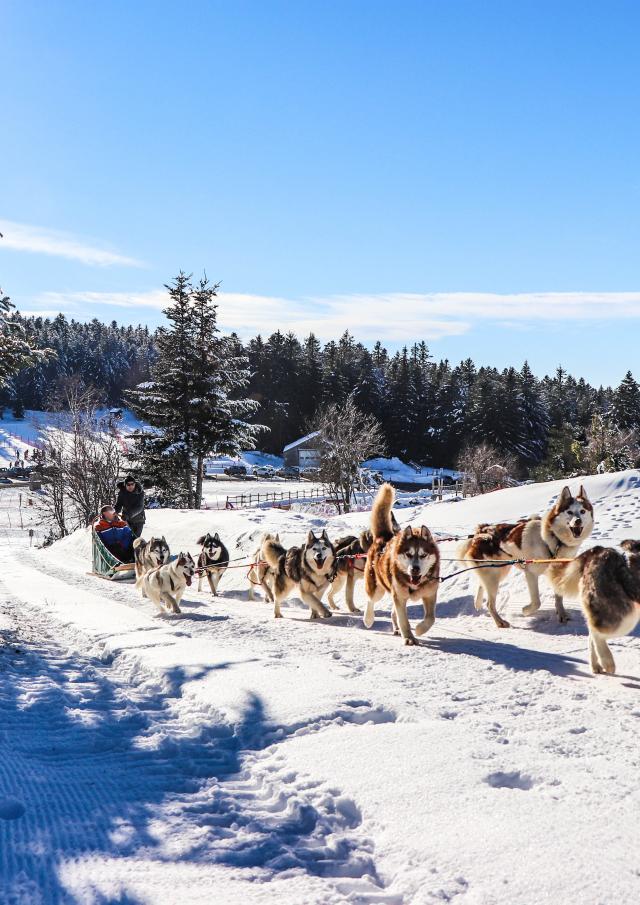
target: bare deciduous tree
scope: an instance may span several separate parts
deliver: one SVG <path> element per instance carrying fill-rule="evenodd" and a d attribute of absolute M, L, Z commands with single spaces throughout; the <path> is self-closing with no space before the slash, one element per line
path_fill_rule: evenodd
<path fill-rule="evenodd" d="M 320 452 L 321 456 L 320 477 L 327 485 L 337 501 L 339 511 L 349 512 L 359 480 L 358 470 L 362 462 L 374 456 L 384 454 L 385 448 L 383 432 L 379 423 L 374 417 L 364 413 L 358 409 L 352 396 L 349 396 L 343 404 L 329 404 L 320 413 L 316 422 L 320 437 Z"/>
<path fill-rule="evenodd" d="M 516 463 L 513 457 L 506 453 L 500 452 L 485 442 L 480 444 L 465 447 L 458 458 L 457 467 L 463 474 L 464 492 L 470 495 L 481 494 L 500 487 L 507 486 L 514 483 L 513 474 L 516 469 Z"/>
<path fill-rule="evenodd" d="M 44 446 L 43 487 L 38 504 L 44 519 L 57 537 L 65 536 L 75 528 L 88 525 L 103 504 L 112 501 L 115 485 L 121 466 L 121 455 L 117 440 L 99 424 L 96 414 L 95 395 L 75 382 L 66 388 L 66 411 L 60 414 L 56 423 L 48 432 Z"/>

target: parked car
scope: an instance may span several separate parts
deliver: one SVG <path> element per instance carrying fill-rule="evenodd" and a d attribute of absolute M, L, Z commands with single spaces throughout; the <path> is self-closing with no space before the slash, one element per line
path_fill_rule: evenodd
<path fill-rule="evenodd" d="M 311 480 L 319 480 L 320 470 L 316 467 L 308 467 L 301 471 L 300 472 L 300 476 L 306 479 Z"/>
<path fill-rule="evenodd" d="M 272 478 L 275 476 L 276 472 L 275 468 L 271 466 L 267 465 L 259 465 L 253 467 L 252 472 L 254 476 L 264 478 Z"/>
<path fill-rule="evenodd" d="M 247 469 L 244 465 L 238 464 L 232 464 L 224 468 L 224 472 L 227 476 L 234 477 L 239 477 L 247 475 Z"/>
<path fill-rule="evenodd" d="M 300 470 L 297 466 L 287 465 L 279 469 L 276 473 L 279 477 L 294 479 L 298 478 L 300 475 Z"/>
<path fill-rule="evenodd" d="M 31 469 L 27 469 L 20 467 L 13 467 L 7 470 L 7 477 L 8 477 L 20 480 L 24 480 L 28 479 Z"/>

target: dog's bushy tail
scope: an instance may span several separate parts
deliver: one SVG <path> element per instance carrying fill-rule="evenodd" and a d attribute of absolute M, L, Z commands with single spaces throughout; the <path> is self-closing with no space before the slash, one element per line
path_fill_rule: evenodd
<path fill-rule="evenodd" d="M 473 540 L 473 538 L 464 538 L 458 546 L 456 552 L 456 557 L 461 560 L 465 560 L 469 553 Z"/>
<path fill-rule="evenodd" d="M 392 515 L 392 508 L 395 498 L 395 490 L 391 484 L 385 482 L 379 489 L 374 501 L 371 514 L 371 531 L 373 539 L 380 539 L 389 540 L 394 534 Z"/>
<path fill-rule="evenodd" d="M 274 538 L 268 537 L 263 543 L 261 547 L 260 556 L 261 559 L 267 562 L 270 567 L 274 568 L 278 567 L 279 562 L 286 553 L 285 548 L 278 542 Z"/>
<path fill-rule="evenodd" d="M 146 541 L 144 540 L 140 537 L 133 539 L 133 547 L 134 551 L 138 549 L 140 547 L 146 545 Z"/>

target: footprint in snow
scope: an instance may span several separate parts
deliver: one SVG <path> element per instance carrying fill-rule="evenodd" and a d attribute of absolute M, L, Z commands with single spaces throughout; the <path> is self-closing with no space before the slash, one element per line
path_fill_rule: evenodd
<path fill-rule="evenodd" d="M 0 819 L 7 820 L 12 820 L 17 819 L 25 814 L 25 808 L 23 804 L 15 799 L 9 798 L 0 799 Z"/>
<path fill-rule="evenodd" d="M 526 774 L 516 771 L 509 772 L 497 771 L 487 775 L 484 781 L 493 788 L 503 788 L 523 790 L 530 790 L 535 784 L 533 779 Z"/>

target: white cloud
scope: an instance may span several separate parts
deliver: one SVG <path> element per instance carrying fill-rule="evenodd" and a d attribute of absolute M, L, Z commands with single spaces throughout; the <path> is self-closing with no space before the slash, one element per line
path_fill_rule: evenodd
<path fill-rule="evenodd" d="M 490 322 L 504 330 L 527 329 L 538 323 L 587 321 L 640 318 L 640 292 L 559 292 L 503 294 L 491 293 L 425 293 L 352 294 L 292 299 L 273 296 L 220 292 L 220 323 L 226 330 L 234 330 L 244 337 L 270 333 L 277 329 L 303 335 L 313 332 L 322 340 L 334 339 L 348 329 L 356 338 L 368 342 L 382 338 L 390 342 L 409 342 L 419 337 L 432 340 L 464 334 L 481 322 Z M 102 306 L 126 309 L 163 309 L 168 303 L 166 290 L 156 289 L 145 292 L 104 292 L 44 293 L 29 304 L 30 308 L 56 309 L 75 314 L 85 313 L 88 305 L 96 309 Z"/>
<path fill-rule="evenodd" d="M 0 242 L 0 248 L 50 255 L 79 261 L 87 265 L 102 266 L 110 266 L 115 265 L 133 267 L 141 267 L 146 266 L 141 262 L 116 252 L 96 247 L 68 234 L 27 224 L 19 223 L 7 220 L 0 220 L 0 233 L 4 234 Z"/>

